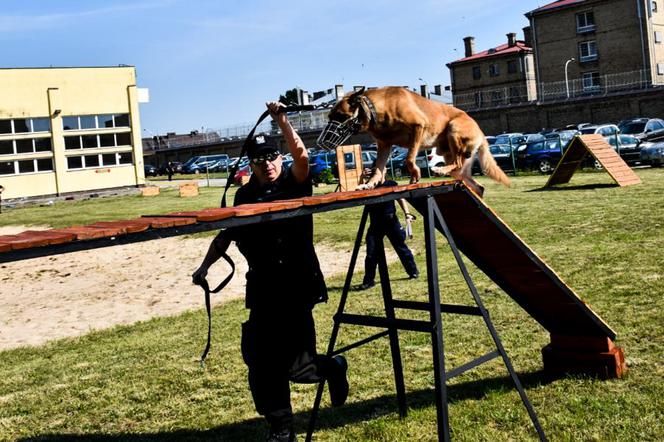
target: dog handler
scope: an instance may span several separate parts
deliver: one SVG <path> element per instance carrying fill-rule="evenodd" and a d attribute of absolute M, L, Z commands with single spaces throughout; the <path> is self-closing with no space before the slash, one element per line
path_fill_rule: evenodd
<path fill-rule="evenodd" d="M 367 231 L 366 240 L 365 272 L 362 283 L 356 289 L 365 290 L 375 285 L 376 268 L 378 263 L 378 244 L 383 241 L 385 235 L 389 239 L 410 279 L 418 278 L 419 274 L 412 252 L 405 242 L 406 234 L 398 218 L 394 201 L 374 204 L 368 206 L 370 225 Z M 406 201 L 402 198 L 398 202 L 408 222 L 415 220 L 415 216 L 410 213 Z M 396 181 L 388 180 L 380 183 L 375 187 L 388 187 L 397 185 Z M 370 169 L 365 169 L 364 173 L 365 177 L 371 177 L 375 166 Z"/>
<path fill-rule="evenodd" d="M 202 264 L 192 275 L 195 282 L 205 278 L 209 267 L 225 253 L 231 241 L 235 241 L 240 251 L 247 260 L 249 269 L 246 275 L 246 306 L 250 309 L 249 320 L 242 325 L 242 356 L 248 367 L 248 379 L 257 412 L 265 417 L 270 426 L 267 441 L 296 441 L 292 425 L 293 415 L 290 399 L 290 381 L 301 383 L 317 383 L 323 380 L 328 381 L 332 405 L 337 406 L 344 404 L 348 394 L 347 369 L 346 359 L 341 356 L 331 357 L 316 354 L 315 326 L 312 311 L 314 305 L 327 300 L 327 290 L 313 244 L 313 217 L 309 215 L 232 228 L 221 232 L 213 241 Z M 283 105 L 277 102 L 271 102 L 266 105 L 282 132 L 294 160 L 289 168 L 282 168 L 282 157 L 276 145 L 259 136 L 252 140 L 246 152 L 253 172 L 249 182 L 237 191 L 233 205 L 305 197 L 313 194 L 307 151 L 302 141 L 290 124 L 285 112 L 278 112 Z"/>

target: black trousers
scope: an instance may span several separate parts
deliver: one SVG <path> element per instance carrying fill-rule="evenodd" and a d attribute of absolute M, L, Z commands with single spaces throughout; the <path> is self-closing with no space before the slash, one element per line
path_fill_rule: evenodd
<path fill-rule="evenodd" d="M 365 273 L 363 283 L 374 283 L 378 261 L 378 246 L 386 235 L 396 252 L 404 268 L 409 275 L 416 274 L 418 270 L 412 253 L 405 242 L 406 238 L 406 234 L 396 215 L 387 216 L 374 217 L 367 231 L 366 242 Z"/>
<path fill-rule="evenodd" d="M 290 399 L 290 381 L 301 383 L 317 383 L 327 378 L 333 367 L 331 358 L 325 355 L 318 355 L 315 346 L 316 342 L 315 329 L 311 306 L 288 308 L 252 308 L 248 321 L 242 325 L 242 355 L 248 367 L 248 375 L 249 385 L 257 412 L 265 417 L 272 427 L 286 427 L 292 423 L 293 415 Z"/>

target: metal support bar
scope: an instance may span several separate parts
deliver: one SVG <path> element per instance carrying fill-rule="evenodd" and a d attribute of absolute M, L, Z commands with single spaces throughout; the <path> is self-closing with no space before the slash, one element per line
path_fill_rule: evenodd
<path fill-rule="evenodd" d="M 441 313 L 449 313 L 465 315 L 481 316 L 481 312 L 479 308 L 471 306 L 448 304 L 440 304 Z M 394 307 L 399 308 L 413 310 L 430 311 L 430 304 L 426 302 L 401 300 L 393 300 Z"/>
<path fill-rule="evenodd" d="M 369 337 L 361 340 L 354 343 L 338 349 L 332 352 L 332 356 L 344 353 L 352 349 L 356 348 L 373 341 L 386 336 L 389 334 L 389 330 L 385 330 Z"/>
<path fill-rule="evenodd" d="M 500 356 L 500 353 L 496 350 L 488 353 L 467 363 L 460 366 L 447 372 L 448 380 L 463 373 L 475 367 L 491 360 L 495 358 Z"/>
<path fill-rule="evenodd" d="M 417 331 L 422 332 L 431 332 L 433 327 L 429 321 L 389 318 L 365 315 L 347 314 L 339 314 L 334 318 L 341 323 L 373 327 L 386 328 L 393 328 L 401 330 Z"/>

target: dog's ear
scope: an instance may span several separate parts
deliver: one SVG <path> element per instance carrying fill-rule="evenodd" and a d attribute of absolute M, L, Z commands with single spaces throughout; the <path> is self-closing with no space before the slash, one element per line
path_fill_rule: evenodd
<path fill-rule="evenodd" d="M 365 87 L 361 87 L 361 88 L 354 92 L 350 95 L 348 97 L 348 102 L 351 106 L 355 106 L 359 104 L 360 100 L 360 96 L 364 93 L 365 89 Z"/>

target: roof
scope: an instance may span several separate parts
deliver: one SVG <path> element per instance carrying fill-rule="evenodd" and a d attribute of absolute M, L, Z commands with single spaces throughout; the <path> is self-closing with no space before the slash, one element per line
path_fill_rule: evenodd
<path fill-rule="evenodd" d="M 568 7 L 582 3 L 583 3 L 587 0 L 558 0 L 553 2 L 546 5 L 540 7 L 525 14 L 527 17 L 533 14 L 550 10 Z"/>
<path fill-rule="evenodd" d="M 522 52 L 532 52 L 532 48 L 528 46 L 527 47 L 523 41 L 517 41 L 515 46 L 510 47 L 507 43 L 498 46 L 475 54 L 471 56 L 460 59 L 447 64 L 448 66 L 453 64 L 477 60 L 484 58 L 506 55 L 507 54 L 514 54 Z"/>

